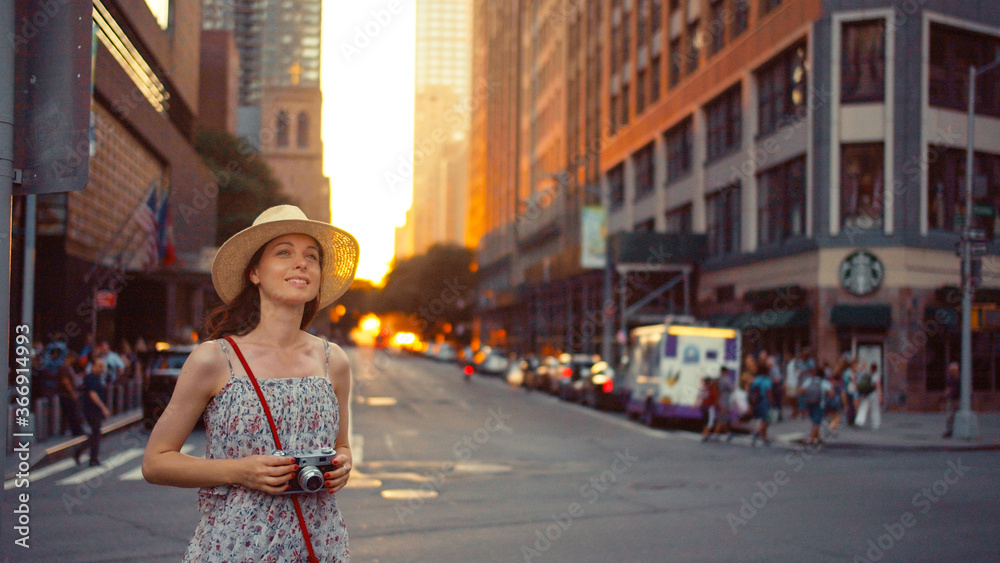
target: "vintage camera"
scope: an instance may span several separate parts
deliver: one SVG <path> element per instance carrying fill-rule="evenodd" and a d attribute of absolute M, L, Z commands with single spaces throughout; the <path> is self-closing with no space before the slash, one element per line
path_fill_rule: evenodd
<path fill-rule="evenodd" d="M 294 458 L 299 468 L 296 477 L 289 480 L 290 488 L 280 494 L 284 495 L 304 493 L 314 493 L 322 490 L 325 482 L 324 473 L 335 469 L 334 457 L 336 453 L 333 447 L 325 447 L 320 449 L 305 451 L 275 451 L 273 455 L 290 457 Z"/>

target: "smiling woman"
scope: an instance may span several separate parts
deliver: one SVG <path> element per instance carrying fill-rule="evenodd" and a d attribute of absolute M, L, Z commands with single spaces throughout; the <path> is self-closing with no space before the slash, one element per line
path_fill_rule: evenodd
<path fill-rule="evenodd" d="M 224 304 L 210 314 L 208 325 L 212 340 L 199 344 L 182 367 L 172 397 L 150 435 L 144 456 L 143 475 L 152 484 L 200 488 L 199 505 L 202 517 L 186 552 L 185 561 L 268 560 L 302 559 L 307 551 L 310 561 L 349 561 L 346 526 L 333 494 L 347 483 L 353 462 L 348 436 L 348 407 L 351 377 L 348 359 L 341 348 L 304 331 L 318 310 L 331 304 L 347 290 L 355 275 L 359 255 L 357 242 L 351 234 L 325 223 L 309 220 L 298 207 L 283 205 L 265 210 L 251 225 L 222 244 L 212 265 L 213 284 Z M 187 455 L 181 448 L 204 411 L 206 450 L 204 460 Z"/>

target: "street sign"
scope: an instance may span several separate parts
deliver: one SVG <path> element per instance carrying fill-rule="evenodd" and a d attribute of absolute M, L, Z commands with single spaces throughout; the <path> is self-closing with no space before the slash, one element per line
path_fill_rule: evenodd
<path fill-rule="evenodd" d="M 102 290 L 97 292 L 96 297 L 96 305 L 98 309 L 114 309 L 116 306 L 117 295 L 114 291 Z"/>
<path fill-rule="evenodd" d="M 85 187 L 89 177 L 93 6 L 91 2 L 73 1 L 48 2 L 18 1 L 15 8 L 16 34 L 8 39 L 14 49 L 15 67 L 14 102 L 14 149 L 13 168 L 22 170 L 21 183 L 13 186 L 13 195 L 23 195 L 77 191 Z"/>
<path fill-rule="evenodd" d="M 984 229 L 973 228 L 968 230 L 968 234 L 969 240 L 974 241 L 986 241 L 986 233 Z"/>
<path fill-rule="evenodd" d="M 983 242 L 974 242 L 970 244 L 970 251 L 973 256 L 982 256 L 987 254 L 988 248 L 987 243 Z"/>

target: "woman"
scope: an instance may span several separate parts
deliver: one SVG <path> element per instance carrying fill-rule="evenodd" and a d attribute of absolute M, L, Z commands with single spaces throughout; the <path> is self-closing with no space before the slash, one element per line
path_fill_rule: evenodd
<path fill-rule="evenodd" d="M 298 207 L 283 205 L 265 210 L 250 227 L 231 237 L 219 250 L 212 267 L 213 286 L 225 304 L 211 314 L 206 324 L 212 339 L 197 346 L 184 365 L 170 402 L 151 433 L 145 452 L 142 472 L 149 483 L 200 488 L 199 505 L 202 515 L 184 561 L 314 560 L 349 561 L 346 526 L 332 495 L 346 484 L 352 465 L 347 416 L 351 374 L 346 354 L 337 346 L 304 332 L 318 310 L 331 304 L 350 287 L 358 262 L 358 245 L 353 236 L 328 224 L 309 220 Z M 299 470 L 293 457 L 273 455 L 277 449 L 267 416 L 237 351 L 241 351 L 272 413 L 282 450 L 299 452 L 334 447 L 333 468 L 323 472 L 323 491 L 282 496 Z M 204 409 L 207 459 L 186 456 L 180 450 Z"/>

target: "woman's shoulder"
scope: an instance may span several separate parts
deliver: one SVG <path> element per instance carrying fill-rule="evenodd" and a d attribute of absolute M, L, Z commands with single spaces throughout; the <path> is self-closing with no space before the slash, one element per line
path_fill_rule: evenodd
<path fill-rule="evenodd" d="M 228 363 L 227 353 L 223 346 L 227 346 L 224 341 L 214 340 L 209 340 L 198 344 L 190 354 L 184 365 L 195 371 L 202 372 L 213 372 L 225 367 Z"/>
<path fill-rule="evenodd" d="M 321 337 L 307 333 L 309 338 L 311 338 L 320 351 L 324 359 L 332 369 L 349 365 L 349 361 L 345 351 L 337 344 Z"/>

